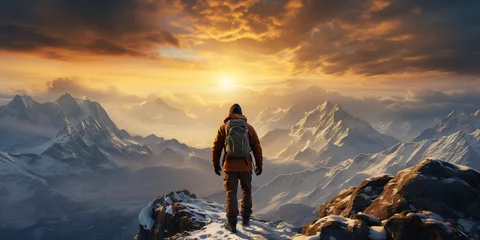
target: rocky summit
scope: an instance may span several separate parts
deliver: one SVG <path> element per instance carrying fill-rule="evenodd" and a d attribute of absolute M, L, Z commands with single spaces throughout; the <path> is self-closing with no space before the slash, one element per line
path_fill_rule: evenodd
<path fill-rule="evenodd" d="M 409 240 L 420 239 L 424 240 L 433 239 L 480 239 L 480 173 L 470 168 L 437 160 L 424 160 L 415 166 L 398 172 L 394 177 L 386 175 L 369 178 L 361 183 L 358 187 L 352 187 L 341 192 L 329 202 L 322 205 L 319 211 L 320 218 L 308 224 L 303 229 L 302 234 L 293 239 L 382 239 Z"/>
<path fill-rule="evenodd" d="M 164 196 L 159 197 L 144 208 L 139 215 L 139 230 L 134 240 L 184 239 L 263 239 L 267 240 L 284 239 L 289 239 L 297 234 L 297 230 L 291 225 L 281 221 L 273 222 L 264 221 L 253 218 L 248 227 L 238 225 L 238 233 L 232 234 L 223 228 L 226 220 L 224 206 L 216 203 L 200 199 L 186 190 L 172 192 Z"/>
<path fill-rule="evenodd" d="M 342 191 L 330 201 L 321 205 L 318 212 L 319 218 L 304 226 L 300 235 L 294 227 L 284 222 L 271 222 L 253 219 L 251 227 L 239 227 L 239 233 L 231 234 L 222 227 L 225 221 L 223 205 L 199 199 L 187 191 L 174 192 L 158 198 L 143 209 L 139 216 L 140 228 L 135 240 L 162 239 L 293 239 L 299 240 L 310 239 L 330 240 L 334 239 L 377 240 L 394 240 L 480 239 L 480 173 L 470 168 L 438 160 L 427 159 L 420 162 L 415 166 L 398 172 L 395 176 L 385 174 L 367 178 L 359 186 L 348 188 Z"/>

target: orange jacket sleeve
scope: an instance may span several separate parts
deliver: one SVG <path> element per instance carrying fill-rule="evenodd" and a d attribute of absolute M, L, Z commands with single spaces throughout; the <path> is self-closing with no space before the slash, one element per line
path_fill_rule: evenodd
<path fill-rule="evenodd" d="M 213 146 L 212 149 L 212 162 L 213 166 L 220 166 L 220 159 L 224 146 L 225 140 L 224 125 L 221 125 L 217 132 L 217 134 L 214 140 Z"/>
<path fill-rule="evenodd" d="M 250 132 L 250 143 L 251 147 L 255 160 L 255 162 L 258 167 L 262 167 L 263 165 L 263 154 L 262 149 L 259 138 L 255 130 L 251 125 L 249 130 Z"/>

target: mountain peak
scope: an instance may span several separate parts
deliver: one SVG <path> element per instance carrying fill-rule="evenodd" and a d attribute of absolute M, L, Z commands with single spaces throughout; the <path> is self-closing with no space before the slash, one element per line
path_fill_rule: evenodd
<path fill-rule="evenodd" d="M 455 109 L 452 111 L 451 111 L 447 117 L 448 118 L 453 118 L 462 117 L 468 114 L 465 113 L 465 112 Z"/>
<path fill-rule="evenodd" d="M 480 110 L 477 110 L 473 115 L 476 117 L 480 117 Z"/>
<path fill-rule="evenodd" d="M 321 106 L 320 104 L 320 109 L 327 110 L 331 110 L 335 108 L 336 107 L 338 106 L 334 104 L 327 100 L 328 101 L 325 101 Z"/>
<path fill-rule="evenodd" d="M 29 96 L 22 96 L 18 94 L 14 97 L 14 99 L 7 105 L 15 109 L 21 109 L 32 108 L 35 103 L 35 101 Z"/>
<path fill-rule="evenodd" d="M 66 103 L 70 103 L 77 102 L 77 99 L 67 91 L 63 95 L 58 98 L 56 102 L 58 103 L 61 102 Z"/>

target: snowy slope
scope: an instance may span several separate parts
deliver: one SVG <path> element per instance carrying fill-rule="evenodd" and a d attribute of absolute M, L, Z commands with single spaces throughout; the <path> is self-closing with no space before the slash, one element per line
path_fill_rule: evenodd
<path fill-rule="evenodd" d="M 372 123 L 372 127 L 381 133 L 384 134 L 395 137 L 397 139 L 403 142 L 410 141 L 420 134 L 426 129 L 431 127 L 435 125 L 440 121 L 436 118 L 426 118 L 424 119 L 398 120 L 388 121 L 383 121 Z"/>
<path fill-rule="evenodd" d="M 285 108 L 279 108 L 281 107 L 274 108 L 268 107 L 261 111 L 255 118 L 252 122 L 255 127 L 258 134 L 262 136 L 271 131 L 278 129 L 289 129 L 293 125 L 302 119 L 305 115 L 305 113 L 309 111 L 308 107 L 302 104 L 298 104 Z"/>
<path fill-rule="evenodd" d="M 426 140 L 419 142 L 399 143 L 383 151 L 373 154 L 361 154 L 354 158 L 341 162 L 333 167 L 312 169 L 295 173 L 280 175 L 254 193 L 255 206 L 260 214 L 267 215 L 279 209 L 283 204 L 303 204 L 309 206 L 317 206 L 335 196 L 340 190 L 360 183 L 363 179 L 380 174 L 386 173 L 393 174 L 405 168 L 413 166 L 422 160 L 427 158 L 438 159 L 452 163 L 464 165 L 480 170 L 480 129 L 475 132 L 468 134 L 461 131 L 435 140 Z"/>
<path fill-rule="evenodd" d="M 270 239 L 289 239 L 297 234 L 294 228 L 290 225 L 283 222 L 268 222 L 255 219 L 252 219 L 251 226 L 245 227 L 238 225 L 238 232 L 235 234 L 229 233 L 223 226 L 226 220 L 224 206 L 216 203 L 197 198 L 187 192 L 183 191 L 181 192 L 172 192 L 155 200 L 144 208 L 139 215 L 139 220 L 140 230 L 137 239 L 144 239 L 141 237 L 152 237 L 160 232 L 164 232 L 168 236 L 174 236 L 169 239 Z M 182 232 L 176 231 L 172 229 L 179 229 L 175 224 L 179 224 L 176 219 L 171 219 L 169 229 L 164 223 L 168 220 L 163 217 L 156 222 L 153 217 L 154 215 L 163 216 L 161 212 L 178 216 L 184 216 L 191 220 L 190 224 L 194 230 Z M 187 236 L 180 236 L 183 234 Z"/>
<path fill-rule="evenodd" d="M 287 158 L 309 162 L 314 166 L 334 166 L 338 161 L 353 157 L 360 153 L 371 153 L 380 151 L 397 143 L 398 141 L 392 137 L 381 134 L 374 129 L 367 123 L 350 115 L 338 106 L 327 101 L 313 110 L 309 112 L 297 123 L 290 128 L 289 131 L 279 130 L 274 130 L 266 134 L 262 139 L 266 155 L 271 156 Z"/>
<path fill-rule="evenodd" d="M 55 102 L 62 110 L 65 116 L 68 120 L 70 126 L 75 126 L 79 124 L 79 122 L 90 117 L 94 119 L 101 127 L 106 129 L 112 133 L 119 138 L 125 138 L 123 131 L 119 130 L 115 124 L 108 115 L 104 108 L 97 102 L 91 100 L 85 97 L 81 98 L 77 98 L 73 96 L 68 92 L 58 98 Z"/>
<path fill-rule="evenodd" d="M 434 139 L 439 138 L 443 136 L 449 135 L 458 131 L 462 131 L 468 133 L 473 132 L 480 128 L 480 110 L 476 111 L 475 113 L 469 114 L 458 110 L 454 110 L 446 117 L 440 120 L 440 122 L 433 127 L 425 130 L 416 137 L 413 141 L 416 142 L 421 141 L 427 139 Z"/>

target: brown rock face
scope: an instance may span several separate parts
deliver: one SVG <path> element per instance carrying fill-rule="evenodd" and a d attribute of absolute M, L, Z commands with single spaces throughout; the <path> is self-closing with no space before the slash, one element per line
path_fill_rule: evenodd
<path fill-rule="evenodd" d="M 361 221 L 349 219 L 338 216 L 333 216 L 329 217 L 322 218 L 314 222 L 309 226 L 303 229 L 302 235 L 310 236 L 314 236 L 320 234 L 321 239 L 331 239 L 330 237 L 337 239 L 368 240 L 369 236 L 369 228 L 366 224 Z"/>
<path fill-rule="evenodd" d="M 407 169 L 400 172 L 396 175 L 394 179 L 387 184 L 384 191 L 364 212 L 382 220 L 387 219 L 397 213 L 407 210 L 426 210 L 434 212 L 445 218 L 455 219 L 469 217 L 480 220 L 480 189 L 479 184 L 480 174 L 471 169 L 462 171 L 456 166 L 452 164 L 439 161 L 425 160 L 412 169 Z"/>
<path fill-rule="evenodd" d="M 432 240 L 469 239 L 464 236 L 456 229 L 448 223 L 444 223 L 442 218 L 430 212 L 423 212 L 413 213 L 403 212 L 392 217 L 385 223 L 384 227 L 392 239 L 413 239 Z"/>
<path fill-rule="evenodd" d="M 319 214 L 321 218 L 306 225 L 303 229 L 303 234 L 307 236 L 320 235 L 320 239 L 329 239 L 324 237 L 324 233 L 337 239 L 352 239 L 353 235 L 347 235 L 354 232 L 356 237 L 364 237 L 362 229 L 367 228 L 371 234 L 381 234 L 383 239 L 407 240 L 454 239 L 480 239 L 480 173 L 467 167 L 460 166 L 437 160 L 427 160 L 421 162 L 414 167 L 400 171 L 393 178 L 386 175 L 368 179 L 356 187 L 349 188 L 341 192 L 329 202 L 324 204 L 320 207 Z M 339 230 L 339 226 L 343 226 L 344 231 Z"/>
<path fill-rule="evenodd" d="M 329 202 L 322 204 L 319 210 L 319 216 L 322 217 L 330 215 L 338 215 L 346 217 L 351 217 L 355 214 L 359 212 L 363 212 L 383 191 L 385 185 L 394 177 L 389 175 L 382 175 L 380 176 L 372 177 L 368 179 L 363 181 L 358 187 L 351 187 L 341 192 Z"/>

